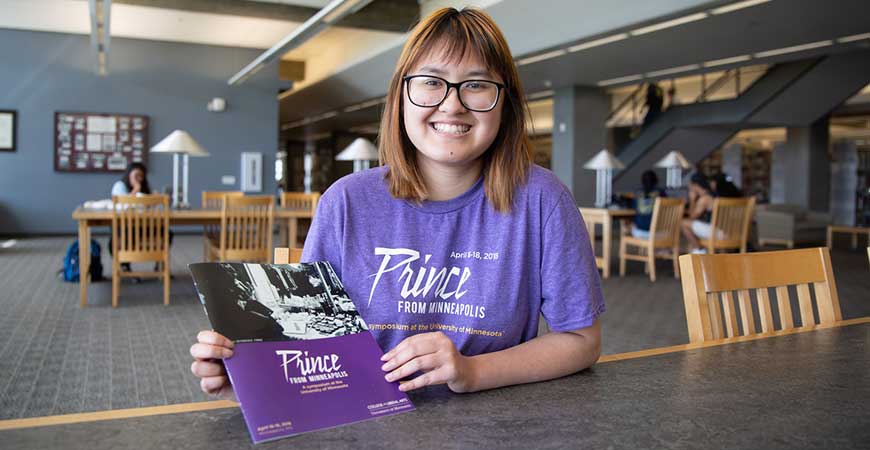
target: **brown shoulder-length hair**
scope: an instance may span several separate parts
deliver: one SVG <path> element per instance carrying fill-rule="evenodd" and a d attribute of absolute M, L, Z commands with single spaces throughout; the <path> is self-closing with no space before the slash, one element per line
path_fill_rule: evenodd
<path fill-rule="evenodd" d="M 485 195 L 496 211 L 510 212 L 517 186 L 525 182 L 532 159 L 531 145 L 525 128 L 528 111 L 519 77 L 505 38 L 490 16 L 480 10 L 443 8 L 424 19 L 415 27 L 403 49 L 390 83 L 380 127 L 379 146 L 379 163 L 388 165 L 387 179 L 392 196 L 420 202 L 428 198 L 428 192 L 417 164 L 416 150 L 406 132 L 403 119 L 403 78 L 422 58 L 437 48 L 443 50 L 447 59 L 458 61 L 470 52 L 480 58 L 491 72 L 500 75 L 505 86 L 501 125 L 493 142 L 482 156 Z"/>

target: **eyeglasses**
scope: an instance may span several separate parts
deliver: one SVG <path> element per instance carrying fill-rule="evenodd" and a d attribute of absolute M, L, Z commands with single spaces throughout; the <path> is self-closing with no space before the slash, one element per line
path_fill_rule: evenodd
<path fill-rule="evenodd" d="M 412 75 L 403 77 L 408 97 L 411 103 L 419 107 L 436 107 L 442 104 L 449 94 L 450 88 L 455 88 L 460 102 L 468 110 L 478 112 L 487 112 L 494 109 L 499 99 L 500 92 L 506 85 L 488 80 L 467 80 L 457 83 L 452 83 L 442 78 L 428 75 Z"/>

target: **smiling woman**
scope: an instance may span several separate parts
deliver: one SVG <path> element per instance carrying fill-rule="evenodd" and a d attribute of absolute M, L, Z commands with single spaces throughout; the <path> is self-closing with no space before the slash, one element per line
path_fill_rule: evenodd
<path fill-rule="evenodd" d="M 604 310 L 599 278 L 585 227 L 569 190 L 550 172 L 533 165 L 525 123 L 527 108 L 510 50 L 492 19 L 480 10 L 441 9 L 422 21 L 410 35 L 392 77 L 381 126 L 379 153 L 384 166 L 356 173 L 334 183 L 322 196 L 302 256 L 302 261 L 330 261 L 384 352 L 382 368 L 388 381 L 399 381 L 404 392 L 433 384 L 444 384 L 457 393 L 557 378 L 593 365 L 600 352 L 599 316 Z M 195 359 L 192 369 L 206 392 L 231 396 L 232 390 L 222 366 L 212 360 L 232 355 L 231 342 L 213 332 L 203 332 L 190 350 Z M 553 332 L 537 337 L 541 314 Z"/>

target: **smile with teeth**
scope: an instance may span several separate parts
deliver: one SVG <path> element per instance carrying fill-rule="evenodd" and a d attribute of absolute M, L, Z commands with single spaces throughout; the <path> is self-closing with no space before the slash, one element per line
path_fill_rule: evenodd
<path fill-rule="evenodd" d="M 470 125 L 462 124 L 451 124 L 436 122 L 430 124 L 432 128 L 441 133 L 446 133 L 454 135 L 462 135 L 468 133 L 471 127 Z"/>

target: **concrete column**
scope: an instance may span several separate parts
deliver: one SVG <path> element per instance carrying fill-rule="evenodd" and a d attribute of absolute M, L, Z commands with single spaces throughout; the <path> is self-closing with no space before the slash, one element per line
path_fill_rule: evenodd
<path fill-rule="evenodd" d="M 856 217 L 856 189 L 858 185 L 858 176 L 857 172 L 858 162 L 857 148 L 854 141 L 840 141 L 833 144 L 832 151 L 833 160 L 831 164 L 831 192 L 830 199 L 832 222 L 839 225 L 854 226 Z"/>
<path fill-rule="evenodd" d="M 786 153 L 788 151 L 784 142 L 776 142 L 773 148 L 771 157 L 770 190 L 769 199 L 771 204 L 781 204 L 786 203 L 787 173 L 787 162 Z"/>
<path fill-rule="evenodd" d="M 595 171 L 583 169 L 583 164 L 591 158 L 606 145 L 607 133 L 605 122 L 611 107 L 609 95 L 602 89 L 591 87 L 574 86 L 556 89 L 554 96 L 553 124 L 552 169 L 562 182 L 571 190 L 578 205 L 583 206 L 593 206 L 595 198 Z"/>
<path fill-rule="evenodd" d="M 723 173 L 731 177 L 733 183 L 737 186 L 742 188 L 743 148 L 740 144 L 735 143 L 727 146 L 722 149 L 722 169 Z"/>
<path fill-rule="evenodd" d="M 828 152 L 829 140 L 829 124 L 826 117 L 807 127 L 787 127 L 786 141 L 782 147 L 775 148 L 771 183 L 772 187 L 772 199 L 777 198 L 773 193 L 783 192 L 784 202 L 799 205 L 814 211 L 829 212 L 830 168 Z"/>

